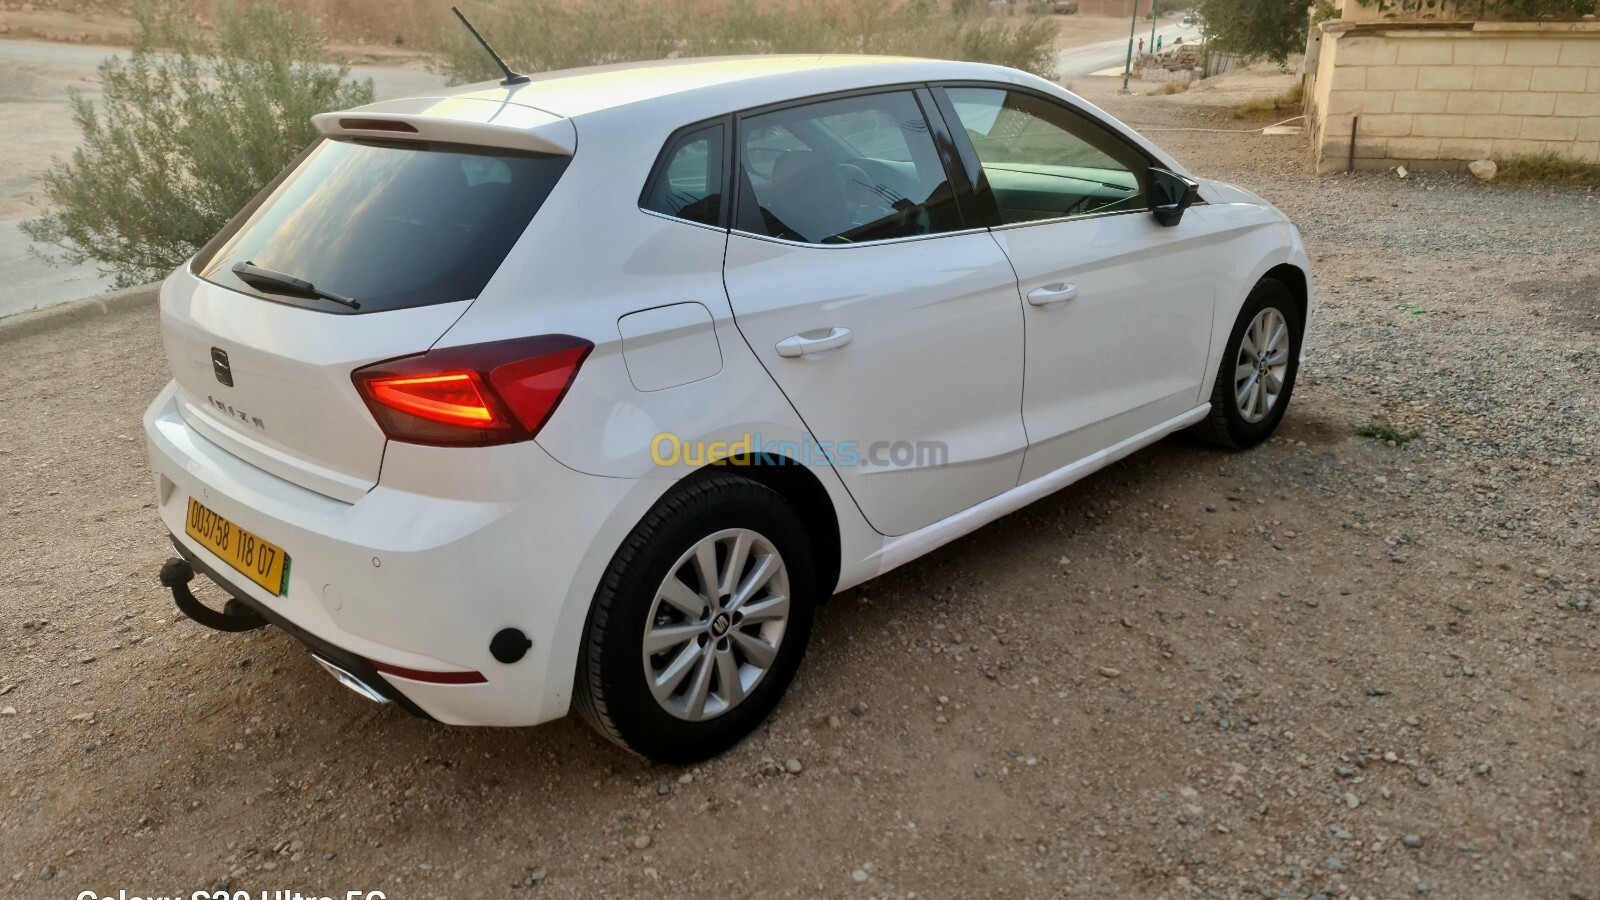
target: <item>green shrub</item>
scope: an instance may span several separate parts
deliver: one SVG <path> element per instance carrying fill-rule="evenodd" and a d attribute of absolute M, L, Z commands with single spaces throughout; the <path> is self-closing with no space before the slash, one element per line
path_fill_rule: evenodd
<path fill-rule="evenodd" d="M 45 179 L 46 213 L 21 226 L 33 240 L 58 249 L 39 254 L 54 262 L 77 264 L 93 259 L 121 287 L 156 280 L 189 258 L 313 139 L 312 114 L 372 102 L 372 84 L 348 80 L 348 69 L 321 66 L 322 39 L 314 23 L 263 3 L 245 9 L 223 4 L 213 38 L 204 35 L 181 0 L 146 0 L 135 5 L 137 32 L 130 57 L 108 59 L 98 67 L 104 95 L 99 108 L 78 93 L 71 100 L 84 143 L 66 160 L 56 160 Z"/>
<path fill-rule="evenodd" d="M 1451 18 L 1458 20 L 1538 20 L 1543 19 L 1574 20 L 1596 12 L 1597 6 L 1595 0 L 1455 0 Z M 1437 11 L 1430 0 L 1401 0 L 1394 9 L 1403 17 Z M 1379 0 L 1357 0 L 1362 6 L 1370 6 Z"/>
<path fill-rule="evenodd" d="M 768 53 L 864 53 L 973 60 L 1009 66 L 1054 78 L 1056 25 L 1048 16 L 1035 15 L 989 16 L 986 3 L 972 9 L 948 4 L 943 8 L 930 0 L 803 0 L 789 7 L 734 0 L 709 5 L 701 0 L 659 0 L 647 4 L 625 0 L 525 0 L 512 7 L 489 11 L 474 22 L 514 69 L 535 72 L 602 64 L 666 58 Z M 456 84 L 497 78 L 499 74 L 483 50 L 454 22 L 436 39 L 440 70 Z"/>
<path fill-rule="evenodd" d="M 1289 56 L 1304 50 L 1309 21 L 1307 0 L 1196 0 L 1195 8 L 1203 21 L 1206 49 L 1251 58 L 1265 58 L 1280 65 L 1284 65 Z"/>

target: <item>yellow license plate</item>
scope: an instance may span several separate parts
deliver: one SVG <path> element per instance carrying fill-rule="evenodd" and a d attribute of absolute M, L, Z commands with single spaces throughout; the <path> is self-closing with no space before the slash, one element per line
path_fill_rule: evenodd
<path fill-rule="evenodd" d="M 248 578 L 277 597 L 285 594 L 290 568 L 288 555 L 279 547 L 243 529 L 190 498 L 187 511 L 186 533 Z"/>

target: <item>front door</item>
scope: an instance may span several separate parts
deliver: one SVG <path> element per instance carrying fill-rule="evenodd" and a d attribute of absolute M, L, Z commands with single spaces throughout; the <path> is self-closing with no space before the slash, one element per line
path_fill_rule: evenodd
<path fill-rule="evenodd" d="M 994 236 L 1016 269 L 1025 321 L 1025 371 L 1023 417 L 1030 443 L 1020 480 L 1027 482 L 1073 463 L 1186 412 L 1199 404 L 1215 300 L 1212 255 L 1221 239 L 1207 223 L 1203 208 L 1191 209 L 1177 227 L 1163 227 L 1147 212 L 1147 158 L 1113 132 L 1058 101 L 1030 92 L 1001 87 L 952 87 L 945 94 L 982 167 L 981 188 L 997 208 Z"/>
<path fill-rule="evenodd" d="M 843 482 L 872 526 L 886 535 L 904 535 L 1015 487 L 1026 442 L 1021 417 L 1023 328 L 1014 275 L 1002 250 L 985 230 L 966 231 L 918 94 L 907 90 L 810 102 L 740 118 L 736 146 L 741 185 L 725 266 L 725 283 L 739 329 L 806 424 L 814 441 L 827 444 Z"/>

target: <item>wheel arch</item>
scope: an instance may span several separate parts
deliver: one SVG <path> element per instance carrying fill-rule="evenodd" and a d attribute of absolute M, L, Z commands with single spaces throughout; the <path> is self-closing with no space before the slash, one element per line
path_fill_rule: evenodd
<path fill-rule="evenodd" d="M 1295 264 L 1286 262 L 1276 265 L 1265 272 L 1258 280 L 1270 278 L 1283 284 L 1289 289 L 1295 300 L 1302 328 L 1306 325 L 1309 311 L 1309 285 L 1306 272 Z"/>
<path fill-rule="evenodd" d="M 840 575 L 842 546 L 837 510 L 825 486 L 810 468 L 787 456 L 765 452 L 735 456 L 708 464 L 683 477 L 665 493 L 669 494 L 678 487 L 699 479 L 722 474 L 733 474 L 757 482 L 782 496 L 802 519 L 813 538 L 812 549 L 815 559 L 819 602 L 824 602 L 833 594 Z"/>

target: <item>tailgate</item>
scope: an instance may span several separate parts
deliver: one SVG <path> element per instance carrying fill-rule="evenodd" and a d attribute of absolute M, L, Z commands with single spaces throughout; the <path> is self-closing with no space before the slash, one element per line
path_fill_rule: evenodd
<path fill-rule="evenodd" d="M 162 285 L 161 326 L 167 358 L 178 387 L 179 408 L 186 422 L 203 436 L 238 457 L 291 482 L 345 502 L 355 502 L 378 482 L 386 438 L 351 381 L 352 370 L 373 362 L 424 352 L 462 315 L 471 300 L 348 316 L 266 301 L 200 280 L 182 269 Z"/>

